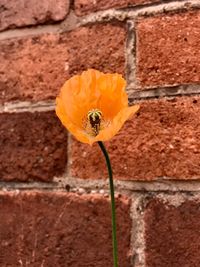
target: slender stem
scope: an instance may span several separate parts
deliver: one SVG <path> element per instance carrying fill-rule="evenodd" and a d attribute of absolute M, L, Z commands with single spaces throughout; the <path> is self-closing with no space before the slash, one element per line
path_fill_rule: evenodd
<path fill-rule="evenodd" d="M 111 198 L 111 203 L 112 221 L 112 235 L 113 253 L 114 267 L 118 267 L 118 263 L 117 246 L 116 227 L 116 222 L 115 205 L 114 189 L 113 178 L 112 169 L 110 161 L 109 156 L 105 147 L 103 143 L 104 142 L 98 141 L 98 143 L 104 155 L 106 162 L 109 175 L 110 192 Z"/>

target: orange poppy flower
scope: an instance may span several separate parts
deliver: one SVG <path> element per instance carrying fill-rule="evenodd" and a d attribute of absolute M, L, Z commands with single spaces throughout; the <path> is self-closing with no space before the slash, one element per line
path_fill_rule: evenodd
<path fill-rule="evenodd" d="M 139 109 L 138 105 L 128 107 L 128 98 L 125 89 L 126 83 L 120 74 L 105 74 L 93 69 L 90 69 L 85 71 L 80 75 L 76 75 L 69 79 L 63 86 L 59 95 L 56 99 L 56 113 L 64 126 L 81 142 L 91 144 L 98 141 L 105 141 L 111 139 L 121 128 L 126 120 Z"/>

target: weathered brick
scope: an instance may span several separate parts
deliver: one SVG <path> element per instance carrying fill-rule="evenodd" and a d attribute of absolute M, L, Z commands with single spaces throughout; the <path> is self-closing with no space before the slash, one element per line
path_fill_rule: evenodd
<path fill-rule="evenodd" d="M 173 99 L 165 99 L 142 101 L 140 104 L 141 106 L 138 114 L 134 116 L 132 120 L 127 121 L 122 130 L 113 139 L 106 143 L 111 159 L 114 172 L 114 177 L 118 179 L 133 180 L 149 180 L 164 177 L 170 179 L 200 179 L 200 125 L 199 121 L 200 113 L 200 97 L 178 97 Z M 87 178 L 94 178 L 98 179 L 107 177 L 107 172 L 105 162 L 99 148 L 96 144 L 91 147 L 73 140 L 71 150 L 72 161 L 71 162 L 71 174 L 76 177 Z"/>
<path fill-rule="evenodd" d="M 200 225 L 200 211 L 199 207 L 200 203 L 200 199 L 194 200 L 186 200 L 178 205 L 174 205 L 166 202 L 166 200 L 156 199 L 157 198 L 150 200 L 145 211 L 145 237 L 146 259 L 146 266 L 151 267 L 159 266 L 160 267 L 177 267 L 181 266 L 186 267 L 198 267 L 200 262 L 199 245 L 200 247 L 200 237 L 199 233 Z"/>
<path fill-rule="evenodd" d="M 33 266 L 64 267 L 68 266 L 73 267 L 82 266 L 113 267 L 112 258 L 111 221 L 109 199 L 99 195 L 90 196 L 86 195 L 79 196 L 75 194 L 57 192 L 48 192 L 44 193 L 34 192 L 14 193 L 0 193 L 0 215 L 1 219 L 0 230 L 0 265 L 13 267 L 22 265 Z M 121 267 L 130 267 L 128 254 L 129 250 L 131 222 L 129 212 L 129 200 L 125 198 L 119 198 L 117 202 L 117 222 L 119 249 L 119 259 Z"/>
<path fill-rule="evenodd" d="M 184 13 L 167 15 L 161 15 L 154 17 L 140 19 L 137 24 L 137 77 L 141 86 L 144 87 L 159 86 L 181 84 L 200 83 L 200 45 L 199 41 L 200 29 L 199 25 L 200 23 L 200 12 L 198 11 Z"/>
<path fill-rule="evenodd" d="M 46 181 L 51 180 L 56 175 L 62 174 L 65 170 L 67 158 L 67 139 L 66 132 L 63 128 L 53 112 L 31 113 L 26 112 L 22 113 L 4 113 L 0 114 L 0 145 L 1 149 L 0 154 L 0 180 L 4 180 L 8 181 L 13 180 L 25 181 L 32 180 L 41 180 Z"/>
<path fill-rule="evenodd" d="M 126 31 L 121 24 L 98 24 L 79 28 L 74 31 L 68 32 L 61 34 L 49 34 L 41 36 L 34 36 L 26 38 L 0 41 L 0 102 L 18 99 L 23 100 L 27 99 L 35 101 L 35 100 L 54 99 L 64 82 L 67 78 L 88 68 L 95 68 L 105 72 L 114 72 L 123 73 L 125 68 L 124 48 L 126 36 Z"/>
<path fill-rule="evenodd" d="M 84 15 L 94 12 L 111 8 L 123 8 L 133 6 L 142 5 L 152 3 L 156 3 L 161 1 L 159 0 L 122 0 L 118 1 L 114 0 L 100 0 L 96 1 L 90 0 L 75 0 L 75 4 L 74 2 L 75 7 L 75 11 L 77 15 Z"/>
<path fill-rule="evenodd" d="M 69 10 L 69 6 L 70 2 L 69 0 L 43 0 L 45 1 L 30 0 L 25 2 L 24 0 L 0 0 L 0 10 L 1 14 L 0 19 L 0 31 L 10 28 L 22 27 L 25 26 L 41 24 L 59 21 L 63 20 L 66 16 Z"/>

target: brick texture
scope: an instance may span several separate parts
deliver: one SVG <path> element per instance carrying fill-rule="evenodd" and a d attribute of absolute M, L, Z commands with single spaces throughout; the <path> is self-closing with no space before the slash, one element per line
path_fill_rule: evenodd
<path fill-rule="evenodd" d="M 199 122 L 200 110 L 200 97 L 178 97 L 173 99 L 162 99 L 145 101 L 141 102 L 141 107 L 139 113 L 131 120 L 129 120 L 115 138 L 106 143 L 110 155 L 114 173 L 114 177 L 118 179 L 132 180 L 136 179 L 141 180 L 151 180 L 157 178 L 165 177 L 171 179 L 199 179 L 200 175 L 200 126 Z M 72 142 L 71 153 L 72 158 L 71 167 L 71 174 L 76 177 L 87 178 L 103 178 L 107 177 L 107 172 L 104 159 L 97 145 L 91 146 L 74 141 Z"/>
<path fill-rule="evenodd" d="M 90 0 L 75 0 L 75 11 L 77 15 L 84 15 L 88 14 L 92 12 L 103 10 L 111 8 L 123 8 L 132 6 L 145 5 L 143 4 L 156 3 L 161 1 L 159 0 L 100 0 L 96 1 Z"/>
<path fill-rule="evenodd" d="M 20 39 L 5 40 L 0 42 L 0 102 L 15 100 L 24 100 L 26 99 L 35 101 L 55 98 L 61 86 L 67 78 L 88 68 L 95 68 L 105 72 L 115 72 L 124 73 L 125 65 L 124 51 L 126 35 L 126 31 L 121 24 L 99 24 L 78 28 L 77 30 L 60 34 L 29 37 Z"/>
<path fill-rule="evenodd" d="M 73 267 L 82 266 L 113 267 L 112 257 L 111 222 L 109 199 L 98 195 L 90 196 L 86 195 L 78 196 L 77 194 L 48 192 L 44 193 L 35 192 L 13 193 L 0 193 L 0 215 L 1 219 L 0 230 L 0 265 L 13 267 L 22 265 L 33 266 L 64 267 L 68 266 Z M 118 232 L 120 267 L 130 267 L 128 254 L 129 250 L 130 232 L 131 221 L 129 214 L 129 200 L 121 197 L 117 202 Z"/>
<path fill-rule="evenodd" d="M 41 24 L 55 22 L 63 20 L 66 16 L 69 10 L 69 0 L 43 0 L 45 1 L 30 0 L 26 1 L 22 0 L 0 0 L 0 31 L 10 28 L 23 27 L 25 26 Z"/>
<path fill-rule="evenodd" d="M 181 204 L 177 206 L 174 206 L 158 199 L 152 199 L 148 204 L 145 213 L 145 226 L 146 260 L 146 267 L 153 267 L 157 266 L 162 267 L 177 267 L 181 266 L 186 267 L 198 267 L 200 262 L 200 256 L 199 252 L 200 240 L 199 232 L 200 224 L 200 208 L 199 210 L 200 199 L 191 201 L 186 200 Z"/>
<path fill-rule="evenodd" d="M 169 15 L 163 15 L 141 19 L 137 25 L 137 77 L 142 87 L 160 86 L 178 84 L 200 83 L 200 45 L 199 41 L 200 29 L 198 26 L 200 23 L 200 11 L 195 11 L 191 12 Z"/>
<path fill-rule="evenodd" d="M 7 180 L 5 181 L 16 180 L 23 181 L 38 180 L 49 181 L 56 175 L 62 174 L 65 170 L 67 159 L 67 141 L 66 132 L 63 128 L 53 112 L 31 113 L 26 112 L 14 114 L 4 113 L 0 114 L 0 145 L 1 149 L 0 154 L 0 180 Z"/>

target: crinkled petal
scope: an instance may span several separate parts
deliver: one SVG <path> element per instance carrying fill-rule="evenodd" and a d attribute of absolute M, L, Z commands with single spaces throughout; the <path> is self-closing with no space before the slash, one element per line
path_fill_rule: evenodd
<path fill-rule="evenodd" d="M 120 129 L 129 116 L 138 110 L 139 106 L 128 107 L 128 98 L 125 89 L 126 83 L 122 76 L 118 74 L 105 74 L 93 69 L 84 72 L 80 75 L 76 75 L 69 79 L 63 86 L 59 95 L 56 100 L 56 113 L 65 127 L 80 141 L 86 143 L 91 144 L 97 141 L 106 141 L 113 137 Z M 111 124 L 100 131 L 96 137 L 92 136 L 86 129 L 87 121 L 87 113 L 93 109 L 98 109 L 102 112 L 103 120 L 106 121 L 111 121 Z"/>
<path fill-rule="evenodd" d="M 75 136 L 77 140 L 84 143 L 91 144 L 90 136 L 81 129 L 74 124 L 66 114 L 65 111 L 63 103 L 61 98 L 57 97 L 56 102 L 56 114 L 59 118 L 62 123 L 67 129 L 71 134 Z"/>
<path fill-rule="evenodd" d="M 59 96 L 63 102 L 66 115 L 78 126 L 81 127 L 83 118 L 86 116 L 88 111 L 93 108 L 97 106 L 97 102 L 100 96 L 100 91 L 97 86 L 98 82 L 97 80 L 99 75 L 101 75 L 101 73 L 97 71 L 93 70 L 89 70 L 84 72 L 80 75 L 76 75 L 69 79 L 65 83 L 61 89 Z"/>
<path fill-rule="evenodd" d="M 84 71 L 81 75 L 76 75 L 71 78 L 67 81 L 65 83 L 61 89 L 59 96 L 63 101 L 66 115 L 78 126 L 81 127 L 83 123 L 83 118 L 87 116 L 88 111 L 92 109 L 99 109 L 103 112 L 105 119 L 111 119 L 122 109 L 128 105 L 128 99 L 125 90 L 126 83 L 122 76 L 118 74 L 105 74 L 93 69 L 89 69 L 88 71 Z"/>
<path fill-rule="evenodd" d="M 98 86 L 101 94 L 98 100 L 97 108 L 99 108 L 102 112 L 104 114 L 104 118 L 107 119 L 111 119 L 119 113 L 119 111 L 128 106 L 128 99 L 127 95 L 125 91 L 126 82 L 121 75 L 117 74 L 103 74 L 105 75 L 100 76 L 98 80 Z"/>

